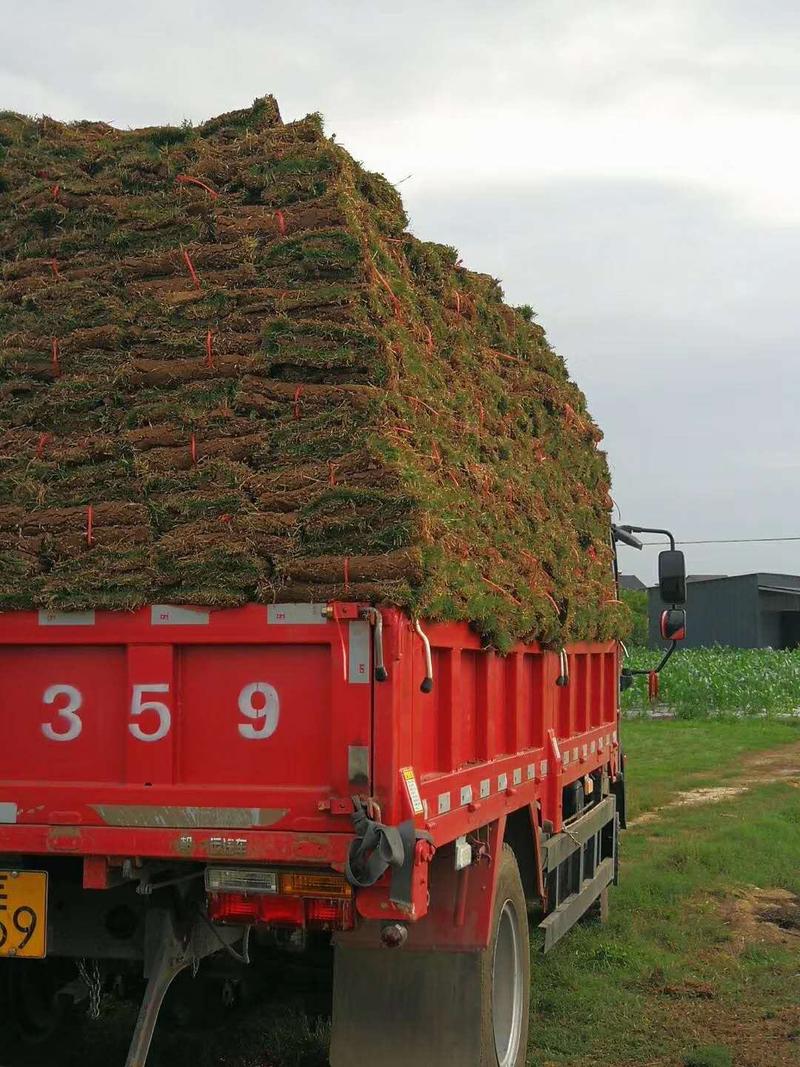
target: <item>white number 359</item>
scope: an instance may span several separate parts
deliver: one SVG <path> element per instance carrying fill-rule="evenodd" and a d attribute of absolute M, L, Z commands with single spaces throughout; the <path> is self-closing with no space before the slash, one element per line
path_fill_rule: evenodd
<path fill-rule="evenodd" d="M 151 683 L 133 685 L 130 709 L 129 733 L 139 742 L 158 742 L 169 734 L 173 722 L 169 706 L 161 700 L 153 699 L 153 695 L 167 695 L 170 691 L 169 683 Z M 240 737 L 250 740 L 262 740 L 270 737 L 277 729 L 280 710 L 279 696 L 274 687 L 266 682 L 254 682 L 244 686 L 238 695 L 238 711 L 248 721 L 237 724 Z M 83 722 L 79 713 L 83 704 L 83 695 L 76 686 L 65 684 L 52 684 L 43 693 L 43 704 L 56 707 L 55 719 L 41 724 L 41 732 L 47 739 L 57 742 L 68 742 L 79 738 L 83 728 Z"/>

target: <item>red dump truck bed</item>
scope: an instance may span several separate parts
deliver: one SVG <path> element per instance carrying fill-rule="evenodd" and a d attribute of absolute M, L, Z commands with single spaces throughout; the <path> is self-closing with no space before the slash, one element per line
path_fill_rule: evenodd
<path fill-rule="evenodd" d="M 0 722 L 0 848 L 40 852 L 211 856 L 223 854 L 314 862 L 341 858 L 344 844 L 328 835 L 349 832 L 349 799 L 353 793 L 375 796 L 388 823 L 417 815 L 442 843 L 496 812 L 548 793 L 548 784 L 578 777 L 607 760 L 617 741 L 617 655 L 614 643 L 570 648 L 570 684 L 558 689 L 559 655 L 529 644 L 502 658 L 482 651 L 477 637 L 464 625 L 432 625 L 425 630 L 432 646 L 434 687 L 430 694 L 419 691 L 425 672 L 424 646 L 400 612 L 384 611 L 383 638 L 388 680 L 375 683 L 372 668 L 372 627 L 353 605 L 338 605 L 336 619 L 326 618 L 326 605 L 275 604 L 220 611 L 157 605 L 130 614 L 37 612 L 0 615 Z M 413 811 L 417 787 L 425 812 Z"/>
<path fill-rule="evenodd" d="M 282 926 L 338 930 L 332 1063 L 350 1063 L 353 1048 L 376 1038 L 375 1023 L 415 991 L 408 1036 L 397 1046 L 418 1051 L 425 1063 L 473 1063 L 465 1051 L 491 1040 L 463 1023 L 463 1003 L 453 999 L 451 1024 L 443 1025 L 442 1004 L 454 986 L 485 998 L 486 974 L 495 973 L 497 946 L 511 942 L 503 931 L 516 892 L 540 904 L 547 947 L 602 895 L 616 873 L 618 811 L 624 799 L 617 729 L 619 666 L 615 642 L 547 649 L 520 644 L 505 657 L 486 651 L 464 623 L 419 625 L 394 608 L 379 611 L 350 603 L 251 605 L 225 611 L 157 604 L 129 614 L 98 612 L 0 614 L 0 880 L 3 891 L 21 871 L 29 880 L 15 882 L 13 931 L 0 913 L 0 955 L 142 959 L 149 984 L 128 1064 L 144 1063 L 158 1004 L 174 971 L 219 948 L 237 922 L 268 930 Z M 495 970 L 463 971 L 465 954 L 476 961 L 493 952 Z M 528 938 L 520 895 L 514 908 L 514 938 Z M 493 1037 L 496 1048 L 517 1049 L 519 1032 Z M 517 1026 L 522 1000 L 499 993 L 511 1004 L 508 1026 Z M 521 942 L 508 959 L 513 976 L 523 967 Z M 187 921 L 187 900 L 204 914 L 180 935 Z M 401 953 L 373 953 L 380 946 L 405 946 Z M 368 997 L 374 1010 L 367 1014 L 353 1007 Z M 128 908 L 132 918 L 121 927 L 119 908 Z M 443 969 L 460 956 L 457 974 Z"/>

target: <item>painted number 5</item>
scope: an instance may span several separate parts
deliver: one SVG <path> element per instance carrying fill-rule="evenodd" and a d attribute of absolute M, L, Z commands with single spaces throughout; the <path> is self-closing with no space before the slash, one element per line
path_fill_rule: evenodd
<path fill-rule="evenodd" d="M 61 697 L 66 697 L 68 702 L 62 707 L 58 708 L 57 715 L 62 722 L 63 729 L 57 731 L 51 721 L 40 724 L 43 735 L 54 742 L 67 742 L 75 739 L 80 735 L 82 728 L 82 719 L 76 714 L 82 703 L 82 695 L 76 687 L 65 684 L 54 684 L 46 689 L 43 696 L 44 704 L 53 705 Z"/>
<path fill-rule="evenodd" d="M 269 738 L 276 730 L 279 718 L 279 697 L 274 687 L 264 682 L 255 682 L 245 686 L 241 691 L 238 700 L 239 711 L 245 717 L 254 722 L 239 724 L 238 731 L 243 738 L 256 740 Z"/>
<path fill-rule="evenodd" d="M 148 712 L 154 712 L 157 719 L 157 725 L 155 730 L 145 731 L 139 722 L 129 722 L 129 730 L 132 736 L 138 740 L 145 742 L 155 742 L 160 740 L 168 734 L 171 724 L 171 713 L 167 705 L 160 701 L 145 698 L 147 693 L 165 694 L 169 692 L 169 683 L 153 683 L 155 684 L 134 685 L 133 690 L 130 713 L 132 718 L 136 718 Z"/>

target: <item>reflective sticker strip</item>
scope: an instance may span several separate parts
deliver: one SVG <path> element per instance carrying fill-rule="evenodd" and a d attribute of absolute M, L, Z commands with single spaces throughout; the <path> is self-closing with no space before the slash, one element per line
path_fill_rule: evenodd
<path fill-rule="evenodd" d="M 540 763 L 540 773 L 542 777 L 548 776 L 549 768 L 549 762 L 546 760 L 542 760 Z"/>
<path fill-rule="evenodd" d="M 420 795 L 414 772 L 413 767 L 404 767 L 399 771 L 403 780 L 411 809 L 415 815 L 421 815 L 425 811 Z"/>
<path fill-rule="evenodd" d="M 208 625 L 210 617 L 210 612 L 189 607 L 156 604 L 151 606 L 151 625 Z"/>
<path fill-rule="evenodd" d="M 517 786 L 521 784 L 522 780 L 522 768 L 517 768 L 513 770 L 512 779 L 513 785 Z"/>
<path fill-rule="evenodd" d="M 600 737 L 597 742 L 599 751 L 603 752 L 604 744 L 604 738 Z"/>
<path fill-rule="evenodd" d="M 471 804 L 473 799 L 472 789 L 471 785 L 466 785 L 461 788 L 460 801 L 462 805 Z"/>
<path fill-rule="evenodd" d="M 532 763 L 527 765 L 527 780 L 535 780 L 535 764 Z"/>
<path fill-rule="evenodd" d="M 450 793 L 446 792 L 438 795 L 438 814 L 443 814 L 450 811 L 451 804 Z"/>
<path fill-rule="evenodd" d="M 368 622 L 364 620 L 349 621 L 349 668 L 348 679 L 351 684 L 368 684 L 370 680 L 369 658 L 370 654 L 370 628 Z"/>
<path fill-rule="evenodd" d="M 562 758 L 562 762 L 564 766 L 568 766 L 570 761 L 570 755 L 569 750 L 563 754 Z"/>
<path fill-rule="evenodd" d="M 127 827 L 246 829 L 272 826 L 285 817 L 289 809 L 283 808 L 228 808 L 184 806 L 99 804 L 90 806 L 108 826 Z"/>
<path fill-rule="evenodd" d="M 38 613 L 38 621 L 40 626 L 91 626 L 95 624 L 95 610 L 79 612 L 63 612 L 40 610 Z"/>
<path fill-rule="evenodd" d="M 272 624 L 287 625 L 323 625 L 327 622 L 326 605 L 317 603 L 276 603 L 267 606 L 267 621 Z"/>
<path fill-rule="evenodd" d="M 585 743 L 582 747 L 582 758 L 586 758 L 588 754 L 588 747 Z"/>
<path fill-rule="evenodd" d="M 571 757 L 573 761 L 578 761 L 579 751 L 578 747 L 574 747 L 572 751 L 572 755 Z"/>
<path fill-rule="evenodd" d="M 592 740 L 590 747 L 590 753 L 595 755 L 597 747 L 596 742 L 596 741 Z"/>
<path fill-rule="evenodd" d="M 480 781 L 479 792 L 482 799 L 487 798 L 490 794 L 490 779 L 487 778 Z"/>
<path fill-rule="evenodd" d="M 5 824 L 17 823 L 18 811 L 18 807 L 16 803 L 12 802 L 0 802 L 0 823 Z"/>
<path fill-rule="evenodd" d="M 499 775 L 497 780 L 498 786 L 498 791 L 503 791 L 507 789 L 508 785 L 508 777 L 506 773 L 504 773 Z"/>

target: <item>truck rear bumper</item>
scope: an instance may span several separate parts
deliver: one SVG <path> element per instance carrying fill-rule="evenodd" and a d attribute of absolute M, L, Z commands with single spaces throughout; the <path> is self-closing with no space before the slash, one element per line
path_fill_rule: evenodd
<path fill-rule="evenodd" d="M 156 828 L 26 824 L 22 825 L 0 825 L 0 854 L 136 857 L 146 858 L 220 861 L 234 859 L 240 862 L 264 862 L 323 865 L 342 870 L 352 834 L 308 833 L 293 831 Z"/>

